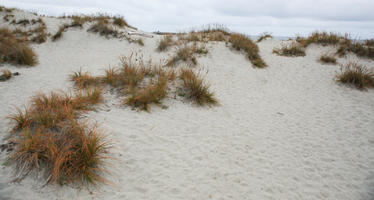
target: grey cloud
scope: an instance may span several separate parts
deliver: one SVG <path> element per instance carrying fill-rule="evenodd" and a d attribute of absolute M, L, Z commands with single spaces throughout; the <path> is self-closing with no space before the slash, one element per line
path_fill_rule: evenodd
<path fill-rule="evenodd" d="M 275 35 L 286 35 L 293 36 L 296 34 L 306 34 L 314 30 L 326 30 L 340 32 L 348 32 L 357 37 L 374 37 L 374 12 L 371 11 L 374 6 L 374 0 L 291 0 L 287 1 L 271 0 L 254 1 L 254 0 L 176 0 L 142 0 L 82 0 L 78 1 L 74 0 L 2 0 L 2 4 L 40 12 L 50 15 L 60 15 L 64 13 L 96 13 L 101 12 L 124 15 L 131 24 L 147 31 L 161 30 L 162 31 L 174 31 L 187 30 L 192 27 L 198 27 L 205 24 L 212 23 L 218 23 L 225 24 L 234 31 L 240 31 L 249 34 L 257 34 L 266 31 L 271 32 Z"/>

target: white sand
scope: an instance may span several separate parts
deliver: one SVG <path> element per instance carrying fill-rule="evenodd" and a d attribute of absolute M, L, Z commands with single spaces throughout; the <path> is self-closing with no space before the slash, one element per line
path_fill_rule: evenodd
<path fill-rule="evenodd" d="M 207 78 L 222 106 L 203 108 L 169 98 L 164 102 L 169 108 L 165 110 L 157 107 L 152 107 L 152 113 L 136 112 L 127 107 L 119 106 L 118 99 L 107 93 L 105 103 L 95 112 L 88 114 L 89 118 L 98 121 L 106 131 L 113 142 L 112 154 L 117 158 L 112 163 L 113 176 L 107 176 L 115 185 L 101 185 L 93 189 L 80 189 L 70 186 L 59 187 L 51 185 L 44 187 L 40 179 L 29 177 L 19 183 L 10 183 L 14 178 L 11 167 L 0 166 L 0 200 L 37 199 L 43 200 L 58 199 L 164 199 L 250 199 L 319 200 L 323 199 L 350 200 L 374 199 L 374 90 L 360 91 L 335 83 L 334 78 L 340 66 L 320 64 L 317 60 L 322 52 L 333 51 L 332 47 L 311 46 L 307 50 L 307 56 L 295 58 L 281 57 L 271 53 L 273 48 L 279 46 L 283 41 L 267 40 L 259 44 L 261 55 L 269 66 L 265 69 L 254 69 L 242 53 L 230 50 L 224 43 L 211 43 L 208 56 L 198 58 L 199 67 L 208 71 Z M 167 58 L 172 52 L 158 53 L 155 49 L 159 36 L 144 39 L 145 47 L 114 39 L 107 39 L 80 29 L 69 29 L 59 41 L 33 46 L 39 57 L 40 64 L 32 68 L 20 68 L 6 64 L 0 68 L 18 72 L 22 74 L 0 84 L 0 138 L 9 132 L 10 126 L 4 118 L 14 111 L 14 106 L 21 106 L 29 101 L 30 97 L 38 91 L 47 92 L 56 89 L 71 90 L 73 85 L 66 79 L 70 73 L 79 69 L 88 70 L 95 74 L 103 74 L 103 69 L 117 64 L 119 55 L 128 55 L 132 52 L 139 52 L 156 61 Z M 52 35 L 64 20 L 44 18 Z M 351 55 L 347 58 L 339 58 L 339 63 L 357 60 L 370 67 L 374 66 L 374 61 L 357 58 Z M 3 151 L 0 155 L 0 163 L 6 162 L 7 154 Z M 20 12 L 17 17 L 27 15 Z"/>

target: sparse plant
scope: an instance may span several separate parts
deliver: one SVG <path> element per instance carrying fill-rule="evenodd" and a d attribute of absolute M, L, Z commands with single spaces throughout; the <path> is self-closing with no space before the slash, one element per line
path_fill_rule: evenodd
<path fill-rule="evenodd" d="M 12 74 L 10 70 L 4 69 L 2 71 L 1 69 L 2 75 L 1 77 L 4 77 L 5 80 L 7 80 L 11 78 L 12 78 Z"/>
<path fill-rule="evenodd" d="M 172 44 L 173 46 L 174 41 L 173 40 L 173 36 L 171 35 L 167 35 L 165 36 L 160 40 L 158 45 L 157 50 L 161 52 L 162 51 L 166 51 Z"/>
<path fill-rule="evenodd" d="M 327 54 L 323 54 L 321 55 L 319 60 L 323 63 L 330 64 L 336 64 L 337 62 L 336 58 L 334 56 Z"/>
<path fill-rule="evenodd" d="M 120 33 L 116 30 L 115 30 L 106 23 L 102 21 L 99 21 L 94 24 L 87 30 L 90 32 L 97 33 L 102 36 L 106 36 L 104 37 L 109 38 L 111 36 L 115 38 L 116 38 L 120 37 Z"/>
<path fill-rule="evenodd" d="M 191 69 L 182 69 L 180 75 L 180 77 L 183 81 L 183 85 L 186 92 L 186 97 L 193 100 L 199 105 L 214 105 L 218 103 L 217 99 L 214 97 L 214 93 L 212 93 L 209 89 L 209 85 L 205 83 L 204 79 L 198 74 L 197 74 Z"/>
<path fill-rule="evenodd" d="M 341 42 L 337 52 L 338 55 L 342 56 L 346 55 L 349 52 L 351 52 L 355 54 L 360 57 L 371 58 L 369 59 L 374 59 L 374 47 L 363 43 L 358 41 L 345 40 L 344 42 Z"/>
<path fill-rule="evenodd" d="M 302 46 L 306 47 L 313 43 L 320 44 L 324 46 L 329 45 L 335 45 L 339 43 L 342 40 L 346 39 L 346 37 L 341 36 L 335 33 L 329 32 L 331 33 L 325 32 L 321 32 L 315 31 L 317 32 L 314 32 L 306 38 L 299 37 L 296 39 Z"/>
<path fill-rule="evenodd" d="M 269 33 L 265 32 L 261 34 L 260 34 L 256 42 L 258 43 L 265 39 L 272 38 L 274 37 Z"/>
<path fill-rule="evenodd" d="M 301 56 L 305 56 L 305 48 L 298 44 L 299 43 L 293 42 L 290 44 L 284 44 L 279 48 L 275 48 L 273 49 L 273 53 L 274 53 L 281 56 L 288 56 L 292 57 Z"/>
<path fill-rule="evenodd" d="M 113 17 L 113 24 L 119 26 L 119 27 L 123 27 L 128 26 L 127 22 L 126 21 L 123 17 L 119 16 L 115 16 L 117 17 Z"/>
<path fill-rule="evenodd" d="M 229 43 L 230 42 L 231 43 L 233 48 L 239 51 L 243 51 L 242 50 L 247 54 L 248 58 L 252 63 L 255 67 L 262 68 L 266 67 L 267 66 L 265 62 L 264 62 L 259 54 L 259 49 L 257 45 L 249 38 L 246 36 L 242 34 L 236 33 L 234 33 L 230 35 Z"/>
<path fill-rule="evenodd" d="M 125 104 L 129 105 L 135 108 L 139 108 L 148 112 L 150 111 L 150 104 L 152 104 L 161 105 L 161 101 L 165 98 L 167 94 L 168 82 L 168 77 L 166 76 L 159 76 L 155 84 L 151 83 L 145 88 L 138 91 L 133 90 L 130 94 L 130 98 L 129 96 L 125 101 Z"/>
<path fill-rule="evenodd" d="M 98 78 L 91 75 L 90 74 L 89 72 L 82 72 L 82 69 L 78 70 L 80 71 L 72 72 L 74 73 L 70 75 L 70 81 L 74 82 L 74 84 L 80 88 L 86 88 L 86 87 L 98 85 L 100 82 L 100 80 Z"/>
<path fill-rule="evenodd" d="M 37 64 L 37 57 L 35 53 L 33 51 L 23 40 L 17 39 L 15 35 L 8 29 L 7 28 L 4 28 L 0 29 L 0 62 L 6 62 L 19 65 L 24 65 L 33 66 Z"/>
<path fill-rule="evenodd" d="M 337 81 L 342 83 L 345 84 L 352 85 L 359 89 L 371 88 L 374 87 L 374 72 L 366 67 L 355 62 L 351 62 L 344 66 L 341 66 L 341 71 L 337 76 Z"/>
<path fill-rule="evenodd" d="M 193 48 L 189 46 L 185 45 L 178 47 L 176 54 L 167 62 L 167 66 L 174 66 L 179 61 L 183 61 L 195 65 L 197 64 L 197 60 L 193 53 L 195 53 Z"/>

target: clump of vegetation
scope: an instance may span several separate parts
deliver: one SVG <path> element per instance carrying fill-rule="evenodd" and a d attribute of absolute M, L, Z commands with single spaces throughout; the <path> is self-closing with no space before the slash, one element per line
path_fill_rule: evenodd
<path fill-rule="evenodd" d="M 273 49 L 273 53 L 274 53 L 281 56 L 288 56 L 292 57 L 301 56 L 305 56 L 305 48 L 298 44 L 299 43 L 293 42 L 292 43 L 287 45 L 287 44 L 282 45 L 282 47 Z"/>
<path fill-rule="evenodd" d="M 194 101 L 199 105 L 214 105 L 218 103 L 217 99 L 214 97 L 214 93 L 212 93 L 209 89 L 209 85 L 205 83 L 204 79 L 198 74 L 197 74 L 191 69 L 182 69 L 181 72 L 180 77 L 183 81 L 183 87 L 186 92 L 187 96 L 186 97 L 193 100 Z"/>
<path fill-rule="evenodd" d="M 327 54 L 323 54 L 321 55 L 319 60 L 323 63 L 330 64 L 336 64 L 337 62 L 336 58 L 334 56 Z"/>
<path fill-rule="evenodd" d="M 173 40 L 173 36 L 171 35 L 167 35 L 165 36 L 160 40 L 158 45 L 157 50 L 161 52 L 162 51 L 166 51 L 172 44 L 173 46 L 174 41 Z"/>
<path fill-rule="evenodd" d="M 9 22 L 10 20 L 10 18 L 14 18 L 14 15 L 12 14 L 8 14 L 3 17 L 4 21 Z"/>
<path fill-rule="evenodd" d="M 374 71 L 370 70 L 364 66 L 354 62 L 351 62 L 346 65 L 341 67 L 341 71 L 337 76 L 337 81 L 346 84 L 354 86 L 359 89 L 371 88 L 374 87 Z"/>
<path fill-rule="evenodd" d="M 374 47 L 372 46 L 370 46 L 370 42 L 367 42 L 367 41 L 364 43 L 357 41 L 346 40 L 343 42 L 341 42 L 337 52 L 338 55 L 343 56 L 347 54 L 349 52 L 351 52 L 355 54 L 360 57 L 371 58 L 369 59 L 374 59 Z"/>
<path fill-rule="evenodd" d="M 0 77 L 0 81 L 5 81 L 11 78 L 12 78 L 13 75 L 10 70 L 4 69 L 2 71 L 1 69 L 2 75 Z"/>
<path fill-rule="evenodd" d="M 119 27 L 123 27 L 128 26 L 127 22 L 126 21 L 123 17 L 119 16 L 115 16 L 117 17 L 113 17 L 113 24 L 119 26 Z"/>
<path fill-rule="evenodd" d="M 366 39 L 368 40 L 364 40 L 366 41 L 364 42 L 366 46 L 373 47 L 374 47 L 374 39 Z"/>
<path fill-rule="evenodd" d="M 193 48 L 189 46 L 185 45 L 183 46 L 182 46 L 177 49 L 177 53 L 167 62 L 167 66 L 175 66 L 178 61 L 182 61 L 195 65 L 197 64 L 197 60 L 195 56 L 193 55 L 196 53 L 196 49 Z"/>
<path fill-rule="evenodd" d="M 324 46 L 329 45 L 334 45 L 338 44 L 341 40 L 345 40 L 346 38 L 335 33 L 321 32 L 316 31 L 306 38 L 299 37 L 296 39 L 302 46 L 306 47 L 313 43 L 320 44 Z"/>
<path fill-rule="evenodd" d="M 74 84 L 80 88 L 85 88 L 97 85 L 99 85 L 100 81 L 99 79 L 100 78 L 94 77 L 88 72 L 82 72 L 82 69 L 78 70 L 80 71 L 75 72 L 69 76 L 70 80 L 70 81 L 74 82 Z"/>
<path fill-rule="evenodd" d="M 8 117 L 14 124 L 11 140 L 16 143 L 16 148 L 9 158 L 8 163 L 15 165 L 20 180 L 32 173 L 43 174 L 47 181 L 60 184 L 75 183 L 90 183 L 95 184 L 106 180 L 101 176 L 107 172 L 105 165 L 106 154 L 108 154 L 109 144 L 101 132 L 94 126 L 90 126 L 83 122 L 78 121 L 81 111 L 90 107 L 81 105 L 98 103 L 95 99 L 97 94 L 91 96 L 84 94 L 74 96 L 64 93 L 57 93 L 53 92 L 49 95 L 43 94 L 37 94 L 32 98 L 30 107 L 26 107 L 24 111 L 17 109 L 17 113 Z"/>
<path fill-rule="evenodd" d="M 102 36 L 106 36 L 104 37 L 109 38 L 111 36 L 115 38 L 118 38 L 120 35 L 118 31 L 114 29 L 104 22 L 103 21 L 99 21 L 92 25 L 92 26 L 87 30 L 91 32 L 100 34 Z"/>
<path fill-rule="evenodd" d="M 33 66 L 37 64 L 37 57 L 33 50 L 29 47 L 25 41 L 26 40 L 18 39 L 9 29 L 5 28 L 1 28 L 0 31 L 0 61 L 1 63 L 6 62 L 13 64 L 20 65 L 24 65 Z"/>
<path fill-rule="evenodd" d="M 148 86 L 143 89 L 139 90 L 132 90 L 129 97 L 125 100 L 125 104 L 129 105 L 135 108 L 139 108 L 148 112 L 150 111 L 150 104 L 152 104 L 161 105 L 161 101 L 165 98 L 167 94 L 168 84 L 168 77 L 164 76 L 159 76 L 155 84 L 151 82 Z"/>
<path fill-rule="evenodd" d="M 264 62 L 259 54 L 259 49 L 257 45 L 249 38 L 246 36 L 242 34 L 236 33 L 232 34 L 231 33 L 229 41 L 232 45 L 233 48 L 239 51 L 244 51 L 247 55 L 248 59 L 251 61 L 254 66 L 259 68 L 263 68 L 267 66 L 265 62 Z"/>
<path fill-rule="evenodd" d="M 270 34 L 266 32 L 262 33 L 259 37 L 256 42 L 258 43 L 265 39 L 265 40 L 269 38 L 273 38 L 274 37 Z"/>
<path fill-rule="evenodd" d="M 52 36 L 52 41 L 56 41 L 61 38 L 63 33 L 65 30 L 67 26 L 67 24 L 63 24 L 65 25 L 60 26 L 58 31 Z"/>

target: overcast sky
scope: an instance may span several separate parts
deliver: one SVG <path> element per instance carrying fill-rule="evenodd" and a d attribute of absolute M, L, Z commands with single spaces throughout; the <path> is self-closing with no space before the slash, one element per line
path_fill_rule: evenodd
<path fill-rule="evenodd" d="M 225 25 L 232 30 L 242 32 L 251 35 L 255 35 L 264 32 L 269 32 L 277 36 L 287 36 L 304 35 L 316 30 L 324 30 L 345 33 L 350 33 L 353 38 L 374 38 L 374 0 L 253 0 L 0 0 L 0 4 L 9 7 L 16 7 L 37 12 L 42 14 L 55 15 L 78 13 L 92 14 L 93 13 L 103 13 L 123 15 L 130 24 L 143 30 L 148 31 L 185 31 L 194 28 L 198 28 L 205 24 L 219 23 Z"/>

